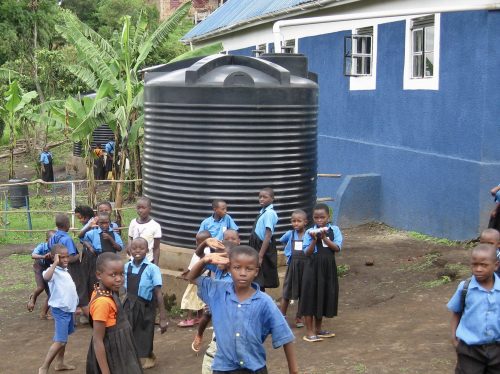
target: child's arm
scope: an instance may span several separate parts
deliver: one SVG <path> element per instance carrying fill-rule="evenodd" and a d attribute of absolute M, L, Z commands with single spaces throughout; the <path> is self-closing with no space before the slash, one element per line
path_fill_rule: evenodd
<path fill-rule="evenodd" d="M 95 251 L 90 241 L 86 240 L 84 240 L 82 244 L 82 246 L 88 250 L 93 254 L 95 255 Z"/>
<path fill-rule="evenodd" d="M 267 227 L 266 228 L 264 239 L 261 247 L 259 253 L 259 265 L 261 265 L 266 252 L 268 250 L 272 235 L 271 229 Z"/>
<path fill-rule="evenodd" d="M 211 248 L 216 250 L 218 249 L 222 250 L 225 248 L 221 241 L 215 238 L 208 238 L 198 245 L 195 251 L 195 253 L 198 257 L 203 258 L 205 255 L 204 251 L 207 246 Z"/>
<path fill-rule="evenodd" d="M 98 218 L 99 217 L 92 217 L 86 226 L 79 232 L 78 237 L 79 239 L 83 239 L 86 233 L 97 226 Z"/>
<path fill-rule="evenodd" d="M 187 278 L 191 283 L 196 284 L 196 280 L 203 272 L 206 264 L 223 265 L 230 263 L 226 253 L 212 253 L 208 254 L 195 264 L 193 266 L 189 273 L 187 274 Z"/>
<path fill-rule="evenodd" d="M 111 244 L 114 250 L 118 252 L 122 250 L 123 244 L 119 235 L 115 235 L 114 232 L 112 236 L 110 233 L 103 232 L 105 233 L 102 234 L 102 238 L 109 241 Z M 116 241 L 115 239 L 116 237 Z"/>
<path fill-rule="evenodd" d="M 110 370 L 108 364 L 107 357 L 103 340 L 105 335 L 106 327 L 104 321 L 93 321 L 93 346 L 97 361 L 102 374 L 110 374 Z"/>
<path fill-rule="evenodd" d="M 454 347 L 457 347 L 459 340 L 456 336 L 456 331 L 461 318 L 461 314 L 453 312 L 452 311 L 451 324 L 451 331 L 452 343 Z"/>
<path fill-rule="evenodd" d="M 307 247 L 304 251 L 304 252 L 306 256 L 310 256 L 313 254 L 315 246 L 316 246 L 317 238 L 318 240 L 316 233 L 310 232 L 308 233 L 309 237 L 310 235 L 311 241 Z"/>
<path fill-rule="evenodd" d="M 324 243 L 326 244 L 328 248 L 332 250 L 334 252 L 340 252 L 340 247 L 326 235 L 324 235 L 323 238 Z"/>
<path fill-rule="evenodd" d="M 500 191 L 500 185 L 498 186 L 497 186 L 491 189 L 490 192 L 492 196 L 495 196 L 498 191 Z"/>
<path fill-rule="evenodd" d="M 52 264 L 43 274 L 43 279 L 47 282 L 49 282 L 52 278 L 53 275 L 55 271 L 56 266 L 59 264 L 59 254 L 56 253 Z"/>
<path fill-rule="evenodd" d="M 165 308 L 164 305 L 163 295 L 161 290 L 161 286 L 156 286 L 154 289 L 154 294 L 159 308 L 160 316 L 160 322 L 159 320 L 161 332 L 162 334 L 167 331 L 168 325 Z"/>
<path fill-rule="evenodd" d="M 293 342 L 289 342 L 291 343 L 284 344 L 283 347 L 287 361 L 290 374 L 298 374 L 298 369 L 295 352 L 293 344 Z"/>
<path fill-rule="evenodd" d="M 160 248 L 160 239 L 158 238 L 154 238 L 153 249 L 153 258 L 154 264 L 158 265 L 159 266 Z"/>

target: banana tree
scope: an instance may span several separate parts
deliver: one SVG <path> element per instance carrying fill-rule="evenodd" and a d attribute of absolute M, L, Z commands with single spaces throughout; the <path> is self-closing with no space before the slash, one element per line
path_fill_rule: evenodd
<path fill-rule="evenodd" d="M 78 65 L 68 66 L 68 70 L 91 89 L 108 98 L 105 111 L 106 122 L 112 129 L 115 135 L 115 153 L 114 178 L 121 181 L 126 178 L 125 171 L 126 163 L 130 150 L 138 149 L 139 129 L 143 126 L 143 93 L 144 85 L 139 72 L 149 54 L 167 38 L 170 33 L 188 13 L 190 6 L 190 2 L 184 4 L 169 18 L 164 21 L 152 33 L 148 29 L 148 22 L 144 14 L 140 15 L 135 25 L 131 25 L 131 18 L 127 16 L 123 18 L 123 25 L 121 34 L 115 33 L 111 40 L 107 40 L 80 21 L 71 12 L 63 12 L 63 24 L 56 27 L 61 34 L 70 44 L 74 45 L 80 56 Z M 118 208 L 122 206 L 123 182 L 116 182 L 114 193 L 115 203 Z M 141 175 L 141 164 L 134 166 L 137 175 Z M 88 116 L 95 114 L 94 108 L 90 106 Z M 90 130 L 90 127 L 80 126 L 81 129 Z M 141 186 L 137 185 L 136 191 L 141 192 Z M 92 106 L 98 105 L 98 101 L 93 101 Z M 135 157 L 136 162 L 140 162 L 140 157 Z M 117 219 L 121 218 L 119 213 Z"/>
<path fill-rule="evenodd" d="M 9 87 L 4 96 L 4 107 L 0 106 L 0 115 L 2 119 L 7 125 L 10 133 L 9 136 L 9 179 L 15 178 L 14 159 L 14 152 L 16 144 L 16 132 L 21 120 L 23 114 L 22 114 L 21 110 L 39 95 L 34 91 L 24 93 L 19 85 L 18 81 L 16 80 L 9 83 Z"/>

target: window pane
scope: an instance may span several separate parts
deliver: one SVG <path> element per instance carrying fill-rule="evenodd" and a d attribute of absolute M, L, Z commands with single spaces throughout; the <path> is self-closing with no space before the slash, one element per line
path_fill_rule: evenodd
<path fill-rule="evenodd" d="M 372 53 L 371 48 L 371 38 L 366 38 L 366 52 L 364 53 L 369 54 L 371 54 Z"/>
<path fill-rule="evenodd" d="M 412 45 L 413 52 L 420 52 L 422 51 L 423 43 L 423 30 L 421 29 L 417 30 L 413 30 L 413 47 Z"/>
<path fill-rule="evenodd" d="M 363 74 L 362 63 L 362 57 L 356 57 L 354 58 L 353 59 L 353 70 L 355 74 L 360 75 L 358 74 Z"/>
<path fill-rule="evenodd" d="M 422 56 L 420 55 L 416 55 L 418 56 L 413 56 L 413 66 L 412 77 L 416 78 L 420 78 L 423 77 Z"/>
<path fill-rule="evenodd" d="M 434 26 L 430 26 L 425 28 L 425 50 L 426 52 L 430 52 L 434 51 Z"/>
<path fill-rule="evenodd" d="M 365 60 L 365 73 L 363 74 L 370 75 L 371 75 L 371 57 L 366 57 Z"/>
<path fill-rule="evenodd" d="M 348 57 L 346 57 L 344 58 L 345 64 L 345 70 L 344 74 L 348 76 L 351 75 L 352 75 L 352 58 Z"/>
<path fill-rule="evenodd" d="M 429 53 L 426 53 L 425 56 L 425 75 L 426 77 L 430 77 L 434 76 L 433 71 L 434 73 L 434 56 L 433 52 Z"/>

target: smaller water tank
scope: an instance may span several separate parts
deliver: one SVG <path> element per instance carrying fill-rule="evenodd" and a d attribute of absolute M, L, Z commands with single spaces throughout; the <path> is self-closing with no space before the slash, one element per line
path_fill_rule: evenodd
<path fill-rule="evenodd" d="M 28 185 L 13 185 L 8 188 L 10 204 L 10 208 L 18 208 L 26 206 L 28 201 L 29 196 Z M 11 179 L 7 182 L 14 184 L 27 182 L 27 179 Z"/>
<path fill-rule="evenodd" d="M 115 139 L 114 134 L 110 127 L 106 124 L 102 124 L 97 128 L 93 132 L 93 137 L 92 148 L 96 147 L 97 145 L 103 149 L 104 149 L 106 143 Z M 73 142 L 73 156 L 82 157 L 83 147 L 81 142 Z"/>

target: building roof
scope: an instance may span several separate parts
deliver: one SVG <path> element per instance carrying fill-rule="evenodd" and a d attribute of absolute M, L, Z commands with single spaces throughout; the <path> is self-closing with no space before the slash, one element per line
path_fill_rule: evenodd
<path fill-rule="evenodd" d="M 202 39 L 206 35 L 232 27 L 246 23 L 252 23 L 264 17 L 266 18 L 283 13 L 288 10 L 301 10 L 303 6 L 317 8 L 324 5 L 325 1 L 311 0 L 228 0 L 225 4 L 217 9 L 208 17 L 183 36 L 181 40 L 188 41 L 195 39 Z M 326 1 L 327 4 L 332 1 Z"/>

